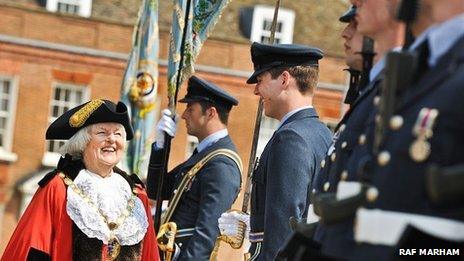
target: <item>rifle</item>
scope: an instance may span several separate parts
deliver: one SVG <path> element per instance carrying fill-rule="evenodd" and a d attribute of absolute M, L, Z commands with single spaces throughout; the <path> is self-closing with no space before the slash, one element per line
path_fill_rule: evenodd
<path fill-rule="evenodd" d="M 377 155 L 383 142 L 386 129 L 398 103 L 396 98 L 400 96 L 404 89 L 413 82 L 417 66 L 417 54 L 406 51 L 412 40 L 409 29 L 406 29 L 404 47 L 400 52 L 391 51 L 386 55 L 385 76 L 382 88 L 382 98 L 380 101 L 378 119 L 376 119 L 376 123 L 374 139 L 373 154 Z M 419 0 L 402 0 L 398 10 L 398 20 L 405 22 L 408 28 L 415 19 L 417 14 L 417 8 L 412 8 L 417 6 Z"/>

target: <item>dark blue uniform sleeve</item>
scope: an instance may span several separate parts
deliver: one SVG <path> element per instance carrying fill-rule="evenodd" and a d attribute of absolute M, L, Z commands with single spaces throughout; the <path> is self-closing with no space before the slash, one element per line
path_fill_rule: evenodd
<path fill-rule="evenodd" d="M 148 197 L 151 199 L 156 200 L 156 193 L 158 186 L 158 181 L 159 175 L 162 175 L 162 170 L 164 166 L 163 161 L 163 156 L 165 152 L 165 149 L 159 149 L 154 142 L 152 145 L 150 158 L 147 177 L 146 184 Z M 162 200 L 168 200 L 171 196 L 174 182 L 174 178 L 171 174 L 177 172 L 177 168 L 169 173 L 164 177 L 162 191 Z"/>
<path fill-rule="evenodd" d="M 266 196 L 266 200 L 264 220 L 264 237 L 260 260 L 275 260 L 277 253 L 291 234 L 291 230 L 289 224 L 289 218 L 293 216 L 299 218 L 303 217 L 305 211 L 309 203 L 309 194 L 311 186 L 312 174 L 316 165 L 314 154 L 310 145 L 302 137 L 292 130 L 285 130 L 278 133 L 273 142 L 270 153 L 267 167 Z"/>
<path fill-rule="evenodd" d="M 197 174 L 195 182 L 200 182 L 200 196 L 199 213 L 196 222 L 194 234 L 187 245 L 182 246 L 182 250 L 180 260 L 208 260 L 213 249 L 216 239 L 219 234 L 218 223 L 218 219 L 223 212 L 229 210 L 239 191 L 240 187 L 240 174 L 237 165 L 230 159 L 223 156 L 219 156 L 213 159 Z"/>

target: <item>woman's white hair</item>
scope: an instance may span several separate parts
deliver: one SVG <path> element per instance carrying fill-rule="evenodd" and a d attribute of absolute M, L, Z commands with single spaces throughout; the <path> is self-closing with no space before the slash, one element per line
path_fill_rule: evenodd
<path fill-rule="evenodd" d="M 71 155 L 73 159 L 82 159 L 82 154 L 91 138 L 90 132 L 92 127 L 92 124 L 81 129 L 76 133 L 68 140 L 65 143 L 59 150 L 60 154 L 64 156 L 65 154 L 69 154 Z"/>
<path fill-rule="evenodd" d="M 92 124 L 81 129 L 77 132 L 68 140 L 65 143 L 59 150 L 60 154 L 64 156 L 66 154 L 70 154 L 73 159 L 82 159 L 84 151 L 88 144 L 91 139 L 91 135 L 90 133 L 95 124 Z M 121 124 L 119 124 L 123 131 L 123 135 L 124 141 L 126 138 L 126 134 L 124 126 Z"/>

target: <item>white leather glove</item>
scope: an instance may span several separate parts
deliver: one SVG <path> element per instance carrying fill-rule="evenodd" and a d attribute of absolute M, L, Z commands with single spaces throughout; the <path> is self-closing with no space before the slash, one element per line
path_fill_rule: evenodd
<path fill-rule="evenodd" d="M 239 237 L 240 235 L 239 231 L 245 224 L 245 237 L 247 240 L 249 236 L 250 226 L 250 216 L 247 214 L 240 213 L 236 211 L 232 211 L 228 212 L 224 212 L 218 220 L 218 225 L 221 235 L 232 237 Z"/>
<path fill-rule="evenodd" d="M 173 137 L 175 136 L 177 128 L 178 117 L 177 114 L 174 121 L 172 117 L 171 118 L 171 113 L 169 109 L 165 109 L 162 111 L 162 115 L 156 126 L 156 134 L 155 138 L 156 146 L 161 149 L 164 148 L 165 136 L 166 132 L 169 136 Z"/>

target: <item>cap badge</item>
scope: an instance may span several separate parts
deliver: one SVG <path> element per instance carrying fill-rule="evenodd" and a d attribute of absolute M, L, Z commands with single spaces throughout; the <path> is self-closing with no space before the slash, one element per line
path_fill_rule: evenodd
<path fill-rule="evenodd" d="M 69 124 L 71 127 L 78 128 L 82 126 L 94 111 L 98 109 L 104 102 L 104 101 L 100 99 L 96 99 L 89 102 L 84 106 L 72 115 L 69 120 Z"/>

